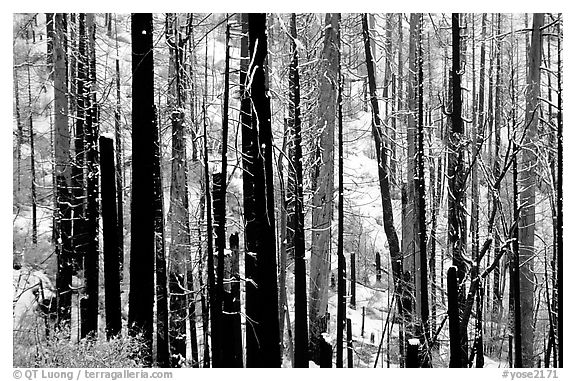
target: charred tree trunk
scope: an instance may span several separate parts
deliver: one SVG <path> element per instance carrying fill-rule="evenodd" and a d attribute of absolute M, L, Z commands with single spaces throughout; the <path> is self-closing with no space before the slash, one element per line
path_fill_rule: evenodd
<path fill-rule="evenodd" d="M 459 290 L 460 308 L 464 310 L 465 292 L 463 288 L 465 278 L 468 270 L 468 265 L 465 254 L 466 244 L 465 227 L 466 223 L 465 206 L 465 192 L 464 147 L 462 141 L 464 133 L 464 128 L 462 116 L 462 104 L 460 50 L 460 18 L 458 13 L 452 13 L 452 61 L 451 76 L 452 106 L 450 118 L 451 122 L 451 129 L 449 137 L 449 157 L 448 170 L 449 196 L 448 219 L 448 235 L 449 247 L 453 260 L 453 265 L 457 267 L 458 283 L 463 289 Z M 464 366 L 467 362 L 467 327 L 463 325 L 461 334 L 462 356 L 460 363 Z"/>
<path fill-rule="evenodd" d="M 160 367 L 170 367 L 170 361 L 169 334 L 168 291 L 168 274 L 165 250 L 164 200 L 161 162 L 162 158 L 161 151 L 161 141 L 159 127 L 156 119 L 153 130 L 154 138 L 154 146 L 153 151 L 154 157 L 152 169 L 153 173 L 153 201 L 152 206 L 154 213 L 154 238 L 156 286 L 156 314 L 157 362 Z"/>
<path fill-rule="evenodd" d="M 398 309 L 401 315 L 403 310 L 402 301 L 402 258 L 398 237 L 394 225 L 392 205 L 390 193 L 390 187 L 389 176 L 387 171 L 386 162 L 385 136 L 382 130 L 378 102 L 376 95 L 376 87 L 375 66 L 371 50 L 370 43 L 371 37 L 368 29 L 367 14 L 362 14 L 363 36 L 367 66 L 370 94 L 370 99 L 372 111 L 372 134 L 374 139 L 378 168 L 378 175 L 383 211 L 384 228 L 387 238 L 389 247 L 395 294 L 398 299 Z"/>
<path fill-rule="evenodd" d="M 88 71 L 89 70 L 87 48 L 88 33 L 86 29 L 86 14 L 81 12 L 78 16 L 78 47 L 76 88 L 76 111 L 74 142 L 74 157 L 72 169 L 73 221 L 72 219 L 74 255 L 73 260 L 74 272 L 82 269 L 88 246 L 87 239 L 86 212 L 85 157 L 86 153 L 85 144 L 85 134 L 88 117 L 88 96 L 89 92 Z"/>
<path fill-rule="evenodd" d="M 342 100 L 343 78 L 341 73 L 340 58 L 338 56 L 338 96 L 337 100 L 338 110 L 338 202 L 338 246 L 337 250 L 338 260 L 337 310 L 336 341 L 336 368 L 343 368 L 343 335 L 345 327 L 346 317 L 346 303 L 345 299 L 346 291 L 346 282 L 345 277 L 346 263 L 344 253 L 344 194 L 343 171 L 343 154 Z M 338 49 L 340 47 L 338 39 Z"/>
<path fill-rule="evenodd" d="M 558 61 L 557 59 L 558 107 L 557 124 L 558 128 L 557 143 L 557 158 L 558 162 L 557 169 L 557 182 L 557 228 L 556 232 L 557 236 L 556 240 L 557 244 L 557 274 L 556 278 L 557 300 L 557 312 L 558 358 L 558 366 L 563 368 L 563 304 L 563 221 L 563 163 L 564 159 L 563 154 L 563 105 L 562 88 L 563 90 L 562 74 L 563 62 L 562 64 L 563 33 L 561 28 L 563 24 L 561 18 L 558 30 Z"/>
<path fill-rule="evenodd" d="M 28 105 L 29 113 L 28 117 L 30 153 L 31 188 L 31 197 L 32 219 L 32 242 L 35 246 L 38 241 L 37 207 L 36 175 L 35 169 L 36 165 L 35 160 L 35 149 L 34 144 L 35 140 L 34 135 L 33 112 L 31 87 L 30 70 L 30 65 L 27 65 L 28 93 Z"/>
<path fill-rule="evenodd" d="M 20 104 L 19 91 L 19 83 L 18 68 L 14 67 L 13 71 L 15 110 L 17 127 L 16 146 L 16 162 L 17 170 L 16 189 L 14 194 L 15 198 L 19 195 L 21 188 L 21 152 L 22 152 L 21 148 L 23 143 L 24 133 L 24 128 L 23 128 L 20 110 L 21 108 Z M 61 96 L 65 96 L 65 92 L 64 94 Z"/>
<path fill-rule="evenodd" d="M 356 307 L 356 257 L 354 252 L 350 253 L 350 304 L 351 308 L 355 309 Z"/>
<path fill-rule="evenodd" d="M 340 26 L 340 14 L 334 13 L 328 13 L 325 17 L 325 24 L 320 80 L 320 89 L 317 128 L 319 132 L 319 140 L 315 149 L 315 157 L 318 163 L 314 170 L 314 176 L 316 187 L 312 202 L 312 232 L 309 291 L 309 326 L 311 359 L 318 362 L 319 356 L 320 337 L 326 326 L 326 315 L 328 303 L 328 284 L 330 269 L 330 258 L 331 222 L 333 218 L 334 168 L 334 133 L 336 121 L 336 102 L 338 87 L 338 81 Z"/>
<path fill-rule="evenodd" d="M 96 103 L 96 75 L 95 40 L 96 26 L 94 20 L 94 14 L 86 14 L 87 39 L 88 43 L 86 51 L 88 60 L 88 75 L 86 83 L 88 92 L 86 96 L 86 110 L 85 142 L 87 173 L 86 180 L 86 249 L 84 263 L 86 302 L 85 316 L 82 314 L 81 337 L 97 336 L 98 328 L 99 280 L 99 254 L 98 241 L 99 220 L 98 199 L 99 195 L 98 184 L 99 179 L 98 162 L 98 136 L 99 132 L 98 121 L 98 107 Z"/>
<path fill-rule="evenodd" d="M 154 177 L 153 170 L 155 158 L 155 138 L 156 120 L 154 102 L 153 39 L 152 14 L 146 13 L 131 15 L 132 51 L 132 171 L 131 243 L 130 282 L 128 327 L 131 335 L 142 334 L 145 346 L 144 353 L 144 360 L 151 365 L 152 359 L 152 348 L 154 293 L 154 252 L 155 241 L 154 210 L 151 206 L 154 201 Z"/>
<path fill-rule="evenodd" d="M 352 324 L 351 319 L 347 318 L 346 321 L 346 329 L 347 335 L 346 333 L 347 351 L 347 367 L 349 368 L 353 368 L 353 349 L 352 328 Z"/>
<path fill-rule="evenodd" d="M 47 45 L 46 58 L 47 72 L 51 73 L 54 68 L 55 58 L 54 54 L 55 46 L 54 38 L 56 33 L 58 32 L 57 27 L 55 27 L 56 22 L 55 17 L 56 14 L 52 13 L 45 13 L 46 25 L 46 37 Z M 64 16 L 61 13 L 59 17 Z M 62 19 L 60 17 L 60 22 Z M 62 42 L 62 40 L 59 41 Z"/>
<path fill-rule="evenodd" d="M 274 218 L 273 178 L 272 173 L 272 139 L 270 105 L 270 99 L 267 94 L 265 62 L 267 54 L 266 14 L 248 14 L 248 31 L 251 65 L 248 69 L 248 77 L 251 78 L 250 97 L 253 113 L 251 120 L 251 130 L 247 142 L 251 147 L 243 147 L 243 153 L 247 159 L 253 162 L 251 175 L 244 171 L 244 180 L 249 188 L 249 193 L 244 195 L 245 198 L 253 198 L 250 206 L 245 205 L 247 253 L 255 256 L 255 267 L 252 278 L 258 287 L 249 289 L 254 302 L 246 307 L 247 317 L 255 322 L 253 326 L 248 328 L 246 361 L 248 367 L 279 367 L 281 363 L 278 318 L 278 298 Z"/>
<path fill-rule="evenodd" d="M 116 104 L 114 118 L 115 124 L 114 126 L 116 150 L 116 184 L 117 200 L 116 204 L 117 208 L 117 234 L 119 242 L 120 270 L 120 279 L 123 279 L 124 257 L 124 208 L 123 171 L 121 121 L 121 98 L 120 75 L 120 59 L 115 59 L 115 66 Z M 116 36 L 116 53 L 119 54 L 118 43 L 116 18 L 114 21 Z"/>
<path fill-rule="evenodd" d="M 295 367 L 302 368 L 307 368 L 309 363 L 308 348 L 308 321 L 306 282 L 305 244 L 303 203 L 303 187 L 301 133 L 300 104 L 300 81 L 298 63 L 298 54 L 296 42 L 297 37 L 296 20 L 296 14 L 292 13 L 290 30 L 292 39 L 289 83 L 290 91 L 289 117 L 288 121 L 290 130 L 289 151 L 290 162 L 289 171 L 293 172 L 290 177 L 293 181 L 290 185 L 291 205 L 290 210 L 294 211 L 294 231 L 291 235 L 294 252 L 295 312 L 294 320 L 295 324 L 294 343 L 294 351 Z"/>
<path fill-rule="evenodd" d="M 428 266 L 427 255 L 426 216 L 426 205 L 424 165 L 425 160 L 424 147 L 424 112 L 423 95 L 424 91 L 423 70 L 422 31 L 422 14 L 419 14 L 418 25 L 418 82 L 418 128 L 416 140 L 416 145 L 417 177 L 415 183 L 417 198 L 415 205 L 418 209 L 419 259 L 419 274 L 417 275 L 420 279 L 419 283 L 420 291 L 420 311 L 422 326 L 423 341 L 426 354 L 423 358 L 422 366 L 429 366 L 430 357 L 428 353 L 429 349 L 426 343 L 430 342 L 429 306 L 428 299 Z"/>
<path fill-rule="evenodd" d="M 457 275 L 457 269 L 455 266 L 451 266 L 448 270 L 447 279 L 448 303 L 449 328 L 450 348 L 450 361 L 449 368 L 458 368 L 465 367 L 465 363 L 462 362 L 466 356 L 466 352 L 462 353 L 462 348 L 460 334 L 459 303 L 459 291 Z"/>
<path fill-rule="evenodd" d="M 117 225 L 116 188 L 116 170 L 114 160 L 114 151 L 112 139 L 101 136 L 99 139 L 100 153 L 100 161 L 102 212 L 104 265 L 105 306 L 106 320 L 106 335 L 108 339 L 112 338 L 120 334 L 122 325 L 121 318 L 120 275 L 120 248 Z"/>
<path fill-rule="evenodd" d="M 57 299 L 57 315 L 58 325 L 62 327 L 70 323 L 71 315 L 71 292 L 69 287 L 72 280 L 73 262 L 71 212 L 71 195 L 70 134 L 68 126 L 68 111 L 65 51 L 63 41 L 65 32 L 61 14 L 56 14 L 56 25 L 54 39 L 54 108 L 55 114 L 54 135 L 56 194 L 57 221 L 59 228 L 59 238 L 57 247 L 57 261 L 58 265 L 56 277 Z"/>
<path fill-rule="evenodd" d="M 225 315 L 229 317 L 227 323 L 231 326 L 230 330 L 231 334 L 229 346 L 231 347 L 231 358 L 230 367 L 236 367 L 241 368 L 243 364 L 242 330 L 241 325 L 240 273 L 239 262 L 239 240 L 238 233 L 233 233 L 229 239 L 229 247 L 231 251 L 230 271 L 228 276 L 231 280 L 230 291 L 229 297 L 232 302 L 228 305 L 225 304 Z"/>

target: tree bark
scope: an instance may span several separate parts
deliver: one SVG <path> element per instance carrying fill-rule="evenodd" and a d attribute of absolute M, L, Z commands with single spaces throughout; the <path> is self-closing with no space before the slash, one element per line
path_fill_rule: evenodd
<path fill-rule="evenodd" d="M 533 257 L 534 253 L 535 213 L 535 184 L 537 160 L 536 149 L 536 139 L 538 132 L 540 105 L 539 101 L 540 93 L 540 70 L 542 51 L 541 29 L 544 19 L 544 14 L 534 13 L 529 58 L 526 100 L 526 114 L 525 118 L 526 128 L 525 143 L 518 163 L 519 169 L 518 185 L 521 190 L 519 197 L 519 205 L 521 205 L 520 218 L 518 226 L 519 244 L 518 260 L 521 265 L 520 270 L 520 299 L 522 315 L 522 366 L 531 368 L 534 364 L 534 334 L 533 330 L 534 264 Z"/>
<path fill-rule="evenodd" d="M 120 275 L 120 246 L 118 236 L 117 224 L 116 189 L 116 170 L 114 160 L 114 151 L 112 139 L 101 136 L 99 139 L 100 153 L 101 188 L 104 266 L 105 305 L 106 321 L 106 335 L 108 340 L 120 334 L 122 325 L 121 316 Z"/>
<path fill-rule="evenodd" d="M 338 112 L 338 208 L 338 247 L 337 251 L 338 259 L 338 274 L 337 297 L 336 353 L 336 368 L 343 368 L 343 336 L 346 320 L 346 302 L 345 298 L 346 292 L 346 262 L 344 254 L 344 193 L 343 170 L 343 154 L 342 98 L 343 78 L 341 73 L 340 58 L 338 55 L 338 94 L 337 98 Z M 338 40 L 337 48 L 339 49 L 340 45 Z"/>
<path fill-rule="evenodd" d="M 267 53 L 266 14 L 248 14 L 248 35 L 251 64 L 248 70 L 248 77 L 252 79 L 250 86 L 250 100 L 252 105 L 251 132 L 248 137 L 249 149 L 243 151 L 244 156 L 253 162 L 251 173 L 244 171 L 244 180 L 251 189 L 244 197 L 252 199 L 252 210 L 245 204 L 247 256 L 255 256 L 255 268 L 251 273 L 251 279 L 258 286 L 247 289 L 253 299 L 252 304 L 246 306 L 247 318 L 255 322 L 251 327 L 247 327 L 247 342 L 246 363 L 247 367 L 277 367 L 281 366 L 278 315 L 278 298 L 274 218 L 274 204 L 272 166 L 272 139 L 270 105 L 270 99 L 267 94 L 265 69 Z"/>
<path fill-rule="evenodd" d="M 56 14 L 56 25 L 54 37 L 54 50 L 54 136 L 56 192 L 56 207 L 58 211 L 57 217 L 59 229 L 59 233 L 57 249 L 57 261 L 58 265 L 56 277 L 58 321 L 59 326 L 69 324 L 71 316 L 71 297 L 70 286 L 72 279 L 72 263 L 73 255 L 71 235 L 72 231 L 71 216 L 71 196 L 70 192 L 71 182 L 70 147 L 70 134 L 68 126 L 68 111 L 66 69 L 65 52 L 63 43 L 64 35 L 62 20 L 62 14 Z"/>
<path fill-rule="evenodd" d="M 308 355 L 308 321 L 306 282 L 305 244 L 303 204 L 303 187 L 301 133 L 300 106 L 300 81 L 298 63 L 298 54 L 296 42 L 297 37 L 296 14 L 292 12 L 291 17 L 290 33 L 292 38 L 289 83 L 290 90 L 289 117 L 288 121 L 290 130 L 289 150 L 290 164 L 289 169 L 292 173 L 288 178 L 292 180 L 290 186 L 291 204 L 290 208 L 294 213 L 294 231 L 291 235 L 294 254 L 294 282 L 295 314 L 294 351 L 295 367 L 302 368 L 307 368 L 309 364 Z"/>
<path fill-rule="evenodd" d="M 336 121 L 336 102 L 338 87 L 338 76 L 339 54 L 338 49 L 340 37 L 340 14 L 334 13 L 327 13 L 325 17 L 324 41 L 321 56 L 321 63 L 318 116 L 317 125 L 319 140 L 315 155 L 318 163 L 314 170 L 315 184 L 317 184 L 312 201 L 312 233 L 310 267 L 309 296 L 309 317 L 310 347 L 312 360 L 319 362 L 319 353 L 320 337 L 326 326 L 326 315 L 328 303 L 328 284 L 330 269 L 330 254 L 331 224 L 333 216 L 334 168 L 334 132 Z"/>
<path fill-rule="evenodd" d="M 98 136 L 99 132 L 98 119 L 98 106 L 96 102 L 96 75 L 95 42 L 96 25 L 94 19 L 94 13 L 86 14 L 87 41 L 86 54 L 88 61 L 88 75 L 86 83 L 89 92 L 85 94 L 87 106 L 86 111 L 85 142 L 87 172 L 86 181 L 86 249 L 84 261 L 84 267 L 86 302 L 86 316 L 82 316 L 81 337 L 97 336 L 98 328 L 99 282 L 99 207 L 98 203 L 99 193 L 98 185 L 99 179 L 98 160 Z"/>
<path fill-rule="evenodd" d="M 153 203 L 154 197 L 154 180 L 153 169 L 155 146 L 154 131 L 156 122 L 154 102 L 153 39 L 152 13 L 136 13 L 131 15 L 132 51 L 132 184 L 130 282 L 128 328 L 131 335 L 143 334 L 144 345 L 144 361 L 151 365 L 153 324 L 154 292 L 154 250 L 155 240 Z"/>

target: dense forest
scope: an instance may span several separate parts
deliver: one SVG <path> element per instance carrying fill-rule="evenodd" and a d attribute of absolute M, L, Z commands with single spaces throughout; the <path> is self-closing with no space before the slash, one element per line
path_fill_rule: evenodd
<path fill-rule="evenodd" d="M 563 367 L 563 14 L 411 13 L 355 14 L 29 13 L 13 15 L 13 365 L 20 367 L 456 367 Z"/>

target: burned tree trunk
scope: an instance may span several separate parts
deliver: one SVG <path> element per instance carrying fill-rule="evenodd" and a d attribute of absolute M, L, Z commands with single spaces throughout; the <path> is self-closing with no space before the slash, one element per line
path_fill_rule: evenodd
<path fill-rule="evenodd" d="M 99 216 L 98 199 L 99 195 L 98 184 L 99 180 L 98 161 L 98 136 L 99 132 L 98 119 L 98 106 L 96 102 L 96 73 L 95 40 L 96 26 L 93 13 L 86 15 L 87 40 L 86 55 L 88 59 L 88 75 L 86 83 L 89 92 L 85 94 L 87 106 L 86 111 L 85 142 L 87 174 L 86 179 L 86 249 L 84 261 L 84 266 L 86 301 L 86 310 L 82 311 L 81 337 L 96 336 L 98 331 L 99 279 L 99 231 Z"/>
<path fill-rule="evenodd" d="M 112 139 L 101 136 L 99 139 L 100 153 L 100 163 L 101 185 L 102 213 L 104 265 L 105 306 L 106 320 L 106 335 L 108 339 L 115 337 L 121 332 L 121 309 L 120 286 L 120 253 L 121 253 L 117 227 L 118 222 L 117 218 L 116 197 L 116 170 L 114 160 L 114 152 Z"/>
<path fill-rule="evenodd" d="M 154 293 L 154 251 L 155 239 L 153 202 L 154 202 L 154 180 L 153 169 L 155 146 L 154 132 L 157 123 L 155 114 L 154 99 L 153 38 L 152 13 L 136 13 L 131 15 L 132 51 L 132 162 L 131 252 L 128 328 L 131 335 L 142 334 L 145 345 L 144 360 L 151 364 L 152 348 Z"/>
<path fill-rule="evenodd" d="M 290 129 L 289 152 L 290 164 L 289 169 L 292 173 L 288 178 L 293 181 L 289 183 L 291 199 L 289 208 L 293 211 L 294 231 L 291 235 L 294 253 L 295 311 L 295 324 L 294 345 L 295 367 L 307 368 L 309 363 L 308 356 L 308 321 L 306 281 L 305 246 L 303 200 L 302 148 L 301 124 L 300 115 L 300 84 L 298 62 L 296 18 L 296 14 L 292 13 L 290 30 L 292 39 L 291 48 L 292 57 L 290 62 L 289 91 L 290 101 L 288 125 Z"/>
<path fill-rule="evenodd" d="M 311 360 L 319 362 L 319 348 L 321 335 L 326 326 L 326 315 L 328 303 L 328 284 L 330 269 L 330 251 L 331 223 L 333 216 L 334 168 L 334 132 L 336 121 L 336 102 L 338 87 L 338 78 L 340 27 L 340 14 L 334 13 L 328 13 L 325 17 L 325 26 L 323 48 L 321 55 L 320 91 L 317 123 L 319 132 L 319 140 L 315 149 L 316 158 L 319 162 L 314 169 L 314 178 L 318 189 L 314 189 L 312 216 L 312 233 L 310 267 L 309 294 L 309 327 Z"/>
<path fill-rule="evenodd" d="M 71 219 L 71 195 L 70 134 L 68 126 L 68 104 L 67 97 L 66 60 L 64 46 L 64 28 L 62 14 L 56 14 L 56 25 L 54 37 L 54 109 L 55 113 L 54 120 L 54 136 L 56 195 L 57 220 L 59 228 L 59 236 L 57 248 L 57 261 L 58 265 L 56 277 L 58 321 L 59 325 L 69 324 L 71 317 L 71 292 L 69 287 L 72 280 L 73 262 L 73 254 L 71 234 L 72 230 Z"/>
<path fill-rule="evenodd" d="M 248 26 L 249 48 L 252 65 L 248 69 L 248 78 L 251 78 L 250 95 L 253 113 L 251 120 L 251 131 L 246 142 L 249 147 L 243 147 L 243 153 L 248 160 L 252 161 L 251 172 L 245 171 L 243 176 L 250 193 L 244 195 L 245 199 L 252 198 L 251 205 L 245 205 L 247 255 L 255 255 L 255 267 L 251 273 L 251 279 L 258 286 L 247 290 L 247 298 L 252 297 L 252 303 L 246 306 L 247 317 L 255 322 L 247 331 L 247 344 L 246 363 L 247 367 L 279 367 L 281 363 L 278 318 L 278 292 L 276 274 L 276 257 L 274 219 L 274 208 L 272 163 L 272 139 L 270 105 L 270 99 L 267 93 L 265 64 L 267 53 L 266 18 L 265 14 L 248 14 Z"/>

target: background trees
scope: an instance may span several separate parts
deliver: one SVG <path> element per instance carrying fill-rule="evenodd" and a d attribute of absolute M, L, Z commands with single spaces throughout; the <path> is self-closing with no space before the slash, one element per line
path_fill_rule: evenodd
<path fill-rule="evenodd" d="M 53 315 L 71 343 L 88 334 L 100 346 L 104 327 L 111 342 L 124 339 L 123 331 L 143 335 L 145 362 L 165 366 L 272 366 L 309 366 L 309 359 L 323 366 L 369 366 L 552 366 L 562 363 L 562 334 L 562 15 L 456 14 L 157 14 L 17 14 L 14 19 L 14 161 L 14 225 L 15 311 L 20 311 L 28 289 L 38 288 L 43 342 L 28 345 L 31 349 L 51 339 Z M 31 270 L 37 266 L 47 275 L 30 288 Z M 334 157 L 336 121 L 341 130 L 338 164 Z M 118 292 L 121 298 L 101 309 L 98 302 Z M 50 306 L 51 278 L 55 278 L 56 310 Z M 24 346 L 25 336 L 18 329 L 14 346 Z M 17 323 L 32 318 L 15 312 Z M 344 321 L 350 324 L 344 345 Z M 98 323 L 100 314 L 111 324 Z"/>

